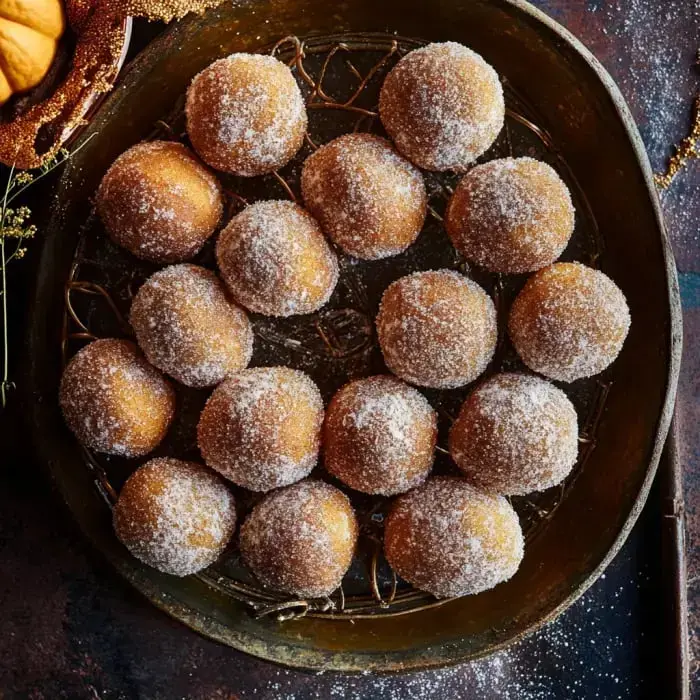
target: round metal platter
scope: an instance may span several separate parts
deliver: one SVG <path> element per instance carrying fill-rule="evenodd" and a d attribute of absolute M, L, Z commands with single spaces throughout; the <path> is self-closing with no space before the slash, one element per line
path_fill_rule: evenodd
<path fill-rule="evenodd" d="M 675 268 L 665 234 L 647 156 L 622 96 L 599 64 L 570 34 L 524 2 L 352 1 L 332 8 L 319 0 L 280 2 L 264 0 L 220 9 L 177 25 L 138 58 L 82 136 L 88 141 L 72 159 L 60 182 L 54 213 L 46 233 L 30 327 L 30 404 L 37 448 L 84 532 L 129 581 L 161 608 L 198 631 L 251 654 L 293 666 L 324 670 L 391 671 L 430 667 L 482 656 L 521 637 L 561 612 L 596 579 L 624 541 L 647 496 L 671 418 L 680 357 L 681 327 Z M 123 322 L 133 290 L 155 269 L 110 246 L 92 210 L 92 198 L 103 173 L 118 154 L 144 138 L 179 138 L 182 130 L 182 98 L 191 77 L 215 59 L 236 51 L 272 51 L 292 65 L 310 103 L 310 135 L 317 144 L 352 129 L 380 130 L 373 113 L 381 78 L 401 54 L 424 42 L 456 40 L 480 52 L 504 78 L 508 111 L 506 128 L 483 160 L 506 155 L 536 155 L 556 167 L 571 189 L 577 210 L 576 233 L 564 257 L 600 267 L 622 287 L 630 305 L 633 326 L 619 360 L 600 377 L 564 386 L 579 411 L 583 441 L 579 463 L 565 486 L 516 503 L 528 541 L 522 568 L 512 580 L 481 595 L 439 602 L 393 579 L 378 555 L 385 501 L 353 497 L 363 525 L 363 545 L 340 593 L 327 601 L 295 601 L 260 590 L 239 564 L 234 550 L 203 574 L 179 580 L 151 570 L 130 557 L 111 531 L 109 501 L 135 464 L 86 454 L 63 427 L 56 398 L 63 357 L 76 349 L 75 340 L 85 333 L 101 336 L 128 334 Z M 349 377 L 383 371 L 371 323 L 382 291 L 390 281 L 418 268 L 453 267 L 473 276 L 495 296 L 502 324 L 510 301 L 526 277 L 500 278 L 467 268 L 448 244 L 439 219 L 454 176 L 428 176 L 432 211 L 418 242 L 405 254 L 379 263 L 342 263 L 341 284 L 326 310 L 293 322 L 254 318 L 257 344 L 253 364 L 288 364 L 310 372 L 327 398 Z M 222 178 L 233 201 L 286 197 L 295 191 L 304 151 L 277 176 L 251 179 Z M 179 392 L 179 419 L 160 452 L 197 458 L 192 428 L 206 392 Z M 469 388 L 451 392 L 426 392 L 446 426 Z M 520 367 L 504 335 L 490 372 Z M 318 83 L 337 107 L 318 104 Z M 438 457 L 436 471 L 450 471 L 449 459 Z M 196 262 L 211 266 L 210 248 Z M 241 492 L 244 511 L 251 504 Z"/>

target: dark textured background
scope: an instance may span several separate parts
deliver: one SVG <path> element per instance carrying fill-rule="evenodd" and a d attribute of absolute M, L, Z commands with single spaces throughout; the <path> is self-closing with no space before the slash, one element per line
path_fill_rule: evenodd
<path fill-rule="evenodd" d="M 83 540 L 40 466 L 32 462 L 19 418 L 22 408 L 18 393 L 0 423 L 0 605 L 0 700 L 15 698 L 125 698 L 207 700 L 245 698 L 300 700 L 323 698 L 399 700 L 450 698 L 512 698 L 520 700 L 560 698 L 668 698 L 662 682 L 661 590 L 659 493 L 656 488 L 627 544 L 599 582 L 553 624 L 519 645 L 481 661 L 441 671 L 390 677 L 312 675 L 283 669 L 251 658 L 204 639 L 152 608 L 123 582 Z M 688 131 L 693 97 L 700 87 L 696 56 L 700 43 L 700 21 L 695 0 L 539 0 L 534 3 L 576 33 L 613 75 L 637 119 L 655 170 L 661 170 L 671 149 Z M 700 163 L 694 161 L 663 196 L 664 209 L 678 263 L 684 307 L 686 345 L 677 412 L 688 516 L 689 583 L 691 646 L 700 646 L 691 633 L 700 630 L 700 607 L 695 605 L 700 584 L 700 510 L 694 506 L 700 495 L 700 330 Z M 33 256 L 13 268 L 12 280 L 13 359 L 15 368 L 21 363 L 24 310 L 31 285 Z M 160 27 L 137 22 L 132 48 L 142 48 Z M 48 191 L 36 189 L 31 204 L 36 211 L 48 203 Z M 700 698 L 700 674 L 693 664 L 694 696 Z M 16 369 L 12 378 L 22 383 Z"/>

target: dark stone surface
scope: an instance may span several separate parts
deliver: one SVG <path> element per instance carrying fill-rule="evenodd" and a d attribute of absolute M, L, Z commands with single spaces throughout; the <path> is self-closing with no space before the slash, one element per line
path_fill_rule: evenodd
<path fill-rule="evenodd" d="M 22 411 L 16 394 L 0 425 L 0 444 L 4 445 L 0 467 L 0 698 L 104 698 L 271 699 L 344 698 L 388 699 L 435 698 L 663 698 L 660 625 L 661 574 L 659 563 L 659 497 L 656 489 L 625 547 L 599 582 L 553 624 L 519 645 L 487 659 L 447 670 L 382 678 L 303 674 L 261 662 L 202 638 L 153 608 L 133 591 L 86 544 L 38 464 L 32 463 L 18 418 Z M 694 60 L 698 41 L 698 18 L 689 0 L 541 0 L 535 3 L 579 36 L 611 72 L 627 98 L 644 137 L 655 170 L 662 168 L 671 146 L 687 133 L 692 98 L 699 84 Z M 685 467 L 689 525 L 691 628 L 700 630 L 700 620 L 693 604 L 700 585 L 700 512 L 694 506 L 700 495 L 700 356 L 696 342 L 700 331 L 700 254 L 698 230 L 700 167 L 693 162 L 662 198 L 679 266 L 686 324 L 686 352 L 679 399 L 680 445 Z M 14 267 L 12 288 L 14 367 L 21 361 L 23 312 L 32 275 L 32 258 Z M 143 46 L 159 27 L 137 23 L 134 45 Z M 38 210 L 47 192 L 35 190 L 32 204 Z"/>

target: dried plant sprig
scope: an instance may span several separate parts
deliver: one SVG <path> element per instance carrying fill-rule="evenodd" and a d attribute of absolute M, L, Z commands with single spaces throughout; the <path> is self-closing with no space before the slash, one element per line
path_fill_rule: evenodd
<path fill-rule="evenodd" d="M 655 179 L 656 185 L 662 189 L 667 189 L 671 184 L 676 174 L 684 168 L 691 159 L 696 158 L 700 158 L 700 94 L 695 99 L 693 109 L 692 127 L 689 134 L 679 143 L 669 161 L 665 172 L 656 174 Z"/>
<path fill-rule="evenodd" d="M 90 141 L 90 137 L 71 153 L 63 148 L 54 156 L 50 158 L 36 171 L 17 170 L 14 165 L 10 169 L 5 185 L 0 208 L 0 295 L 2 302 L 1 308 L 3 329 L 2 368 L 2 377 L 0 381 L 0 405 L 4 408 L 7 403 L 8 394 L 15 384 L 9 380 L 9 343 L 7 266 L 11 261 L 23 258 L 27 250 L 26 245 L 27 241 L 35 237 L 38 228 L 33 224 L 29 223 L 32 213 L 28 206 L 12 206 L 15 201 L 29 188 L 63 164 Z"/>

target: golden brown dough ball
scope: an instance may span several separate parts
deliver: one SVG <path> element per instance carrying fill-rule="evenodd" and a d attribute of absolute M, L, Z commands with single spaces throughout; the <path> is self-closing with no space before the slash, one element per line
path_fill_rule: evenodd
<path fill-rule="evenodd" d="M 392 283 L 384 293 L 376 320 L 379 342 L 388 368 L 395 374 L 409 383 L 434 388 L 455 388 L 473 381 L 484 371 L 494 354 L 497 338 L 496 313 L 492 300 L 479 285 L 459 273 L 448 270 L 439 270 L 413 273 Z"/>
<path fill-rule="evenodd" d="M 117 536 L 135 557 L 160 571 L 177 576 L 184 576 L 200 571 L 214 562 L 224 550 L 235 531 L 236 515 L 234 498 L 220 478 L 201 465 L 170 458 L 156 458 L 146 463 L 130 476 L 122 489 L 113 511 L 113 522 Z"/>
<path fill-rule="evenodd" d="M 421 172 L 396 152 L 388 141 L 373 134 L 345 134 L 321 147 L 306 160 L 302 173 L 301 185 L 305 203 L 309 210 L 318 220 L 326 234 L 349 255 L 368 260 L 384 258 L 401 253 L 415 241 L 423 226 L 427 209 L 427 196 Z"/>
<path fill-rule="evenodd" d="M 217 245 L 216 254 L 221 275 L 236 301 L 251 311 L 271 316 L 286 316 L 311 313 L 319 309 L 328 301 L 334 290 L 338 279 L 338 264 L 336 256 L 327 243 L 316 221 L 302 208 L 290 201 L 265 201 L 250 205 L 231 220 L 221 234 Z"/>
<path fill-rule="evenodd" d="M 624 295 L 614 282 L 602 272 L 578 263 L 556 263 L 538 272 L 530 278 L 513 303 L 509 319 L 509 334 L 520 357 L 529 368 L 552 379 L 569 382 L 601 372 L 615 360 L 622 347 L 630 326 L 630 314 Z"/>
<path fill-rule="evenodd" d="M 154 274 L 141 286 L 132 303 L 130 320 L 140 346 L 151 363 L 183 384 L 194 387 L 212 386 L 247 366 L 253 351 L 253 332 L 245 312 L 227 299 L 225 289 L 214 273 L 204 268 L 189 264 L 168 267 Z"/>
<path fill-rule="evenodd" d="M 554 262 L 566 248 L 574 227 L 574 210 L 568 189 L 554 169 L 545 163 L 527 157 L 498 159 L 474 167 L 460 182 L 450 200 L 445 219 L 446 228 L 455 248 L 468 259 L 493 272 L 510 273 L 532 272 Z"/>
<path fill-rule="evenodd" d="M 218 225 L 222 215 L 223 205 L 220 187 L 216 179 L 194 156 L 184 145 L 173 142 L 155 141 L 136 145 L 125 152 L 116 160 L 104 176 L 97 194 L 97 209 L 111 239 L 139 258 L 162 264 L 187 260 L 197 254 Z"/>
<path fill-rule="evenodd" d="M 435 171 L 452 170 L 462 172 L 495 141 L 504 124 L 505 110 L 503 92 L 497 73 L 481 56 L 468 48 L 455 42 L 431 43 L 411 52 L 402 58 L 387 76 L 380 93 L 379 110 L 381 121 L 399 151 L 419 167 Z"/>
<path fill-rule="evenodd" d="M 517 514 L 507 500 L 502 496 L 488 494 L 473 487 L 464 479 L 452 477 L 434 477 L 418 488 L 398 498 L 393 506 L 385 526 L 384 548 L 387 561 L 399 575 L 417 588 L 428 592 L 439 598 L 446 598 L 474 594 L 490 589 L 513 576 L 517 570 L 523 557 L 523 537 Z"/>
<path fill-rule="evenodd" d="M 195 76 L 188 90 L 186 102 L 187 131 L 193 146 L 201 158 L 212 167 L 242 176 L 253 176 L 271 172 L 286 164 L 296 153 L 302 145 L 307 123 L 307 114 L 303 98 L 290 69 L 283 63 L 269 55 L 235 53 L 212 64 Z"/>
<path fill-rule="evenodd" d="M 337 392 L 329 405 L 324 426 L 324 463 L 327 470 L 350 487 L 362 492 L 389 496 L 404 492 L 422 483 L 428 475 L 433 464 L 437 430 L 437 416 L 425 397 L 414 388 L 393 377 L 380 375 L 349 382 Z"/>
<path fill-rule="evenodd" d="M 240 536 L 240 550 L 244 561 L 262 584 L 280 591 L 303 598 L 328 596 L 339 586 L 352 561 L 358 534 L 358 526 L 354 512 L 347 497 L 337 489 L 320 481 L 308 480 L 274 492 L 265 497 L 253 510 L 241 527 Z"/>
<path fill-rule="evenodd" d="M 578 424 L 576 411 L 564 392 L 545 380 L 536 377 L 512 373 L 503 373 L 490 378 L 475 389 L 465 401 L 450 433 L 449 446 L 451 456 L 472 484 L 486 491 L 508 495 L 521 495 L 549 488 L 563 481 L 576 463 L 578 452 Z"/>
<path fill-rule="evenodd" d="M 169 384 L 158 371 L 147 362 L 137 347 L 127 340 L 105 339 L 92 342 L 77 353 L 66 366 L 61 381 L 59 399 L 66 423 L 82 444 L 98 452 L 129 457 L 145 455 L 156 447 L 165 436 L 173 416 L 175 407 L 175 395 Z"/>
<path fill-rule="evenodd" d="M 309 474 L 317 462 L 324 411 L 322 398 L 316 385 L 305 373 L 285 367 L 266 367 L 243 370 L 216 388 L 206 404 L 198 423 L 198 443 L 206 464 L 240 486 L 255 491 L 266 491 L 296 482 Z"/>

